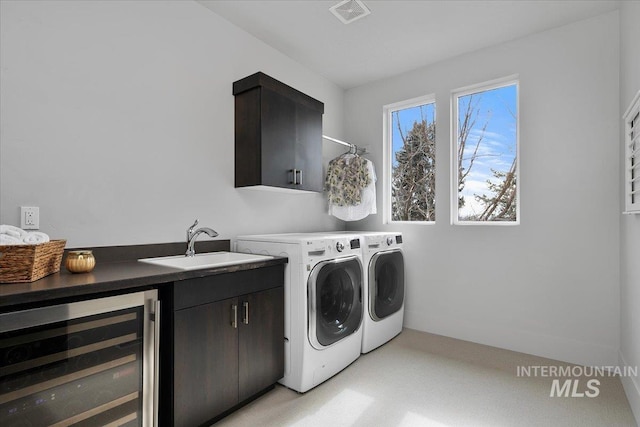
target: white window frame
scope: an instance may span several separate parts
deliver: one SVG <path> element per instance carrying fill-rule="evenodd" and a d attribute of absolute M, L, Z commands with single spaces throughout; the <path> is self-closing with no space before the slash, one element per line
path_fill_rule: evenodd
<path fill-rule="evenodd" d="M 519 103 L 520 95 L 519 76 L 517 74 L 457 89 L 451 92 L 451 152 L 450 156 L 451 164 L 451 176 L 450 201 L 451 225 L 477 225 L 500 226 L 512 226 L 519 225 L 521 221 L 521 201 L 520 190 L 521 186 L 520 173 L 520 107 Z M 457 160 L 458 134 L 458 98 L 477 93 L 513 85 L 516 86 L 516 196 L 517 203 L 516 208 L 516 221 L 459 221 L 458 216 L 458 164 Z"/>
<path fill-rule="evenodd" d="M 640 214 L 640 116 L 640 90 L 639 90 L 623 116 L 624 126 L 624 189 L 625 209 L 623 213 L 628 214 Z M 633 201 L 631 196 L 632 190 L 632 182 L 635 187 L 635 191 Z M 636 173 L 632 180 L 632 162 Z M 634 125 L 632 129 L 632 122 Z"/>
<path fill-rule="evenodd" d="M 383 175 L 384 179 L 383 186 L 383 224 L 413 224 L 428 225 L 435 224 L 436 221 L 396 221 L 392 220 L 392 202 L 391 191 L 393 153 L 392 138 L 392 114 L 394 111 L 406 109 L 433 103 L 437 108 L 435 93 L 421 96 L 383 106 Z M 437 125 L 437 110 L 435 111 L 436 117 L 436 127 Z"/>

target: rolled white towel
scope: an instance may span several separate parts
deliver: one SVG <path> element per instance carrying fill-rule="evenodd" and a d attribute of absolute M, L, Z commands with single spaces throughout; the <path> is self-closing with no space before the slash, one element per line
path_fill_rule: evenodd
<path fill-rule="evenodd" d="M 0 234 L 0 245 L 23 245 L 25 244 L 22 239 L 8 234 Z"/>
<path fill-rule="evenodd" d="M 48 235 L 42 232 L 38 232 L 37 231 L 33 232 L 29 232 L 23 237 L 22 241 L 26 244 L 38 244 L 45 243 L 50 241 L 50 239 Z"/>
<path fill-rule="evenodd" d="M 0 234 L 4 235 L 8 235 L 19 239 L 23 239 L 27 233 L 27 231 L 17 227 L 9 225 L 0 225 Z"/>

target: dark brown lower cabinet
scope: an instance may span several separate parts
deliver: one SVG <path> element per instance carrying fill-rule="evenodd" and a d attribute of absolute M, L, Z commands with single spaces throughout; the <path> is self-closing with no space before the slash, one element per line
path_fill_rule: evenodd
<path fill-rule="evenodd" d="M 208 425 L 235 408 L 273 386 L 284 375 L 284 292 L 281 280 L 276 280 L 277 274 L 267 274 L 261 278 L 239 272 L 214 277 L 174 283 L 174 305 L 172 324 L 172 373 L 166 376 L 161 390 L 168 390 L 167 378 L 172 378 L 172 411 L 166 411 L 161 419 L 163 425 L 186 426 L 199 426 Z M 199 299 L 202 304 L 181 308 L 184 304 L 190 305 L 191 292 L 200 290 Z M 272 286 L 275 280 L 278 286 L 227 298 L 232 293 Z M 276 270 L 258 269 L 270 273 L 282 271 L 280 265 Z M 185 300 L 181 295 L 186 292 L 190 293 Z M 252 284 L 248 279 L 262 281 Z M 164 375 L 170 369 L 164 369 Z M 207 301 L 224 297 L 219 300 Z"/>
<path fill-rule="evenodd" d="M 238 332 L 229 325 L 231 303 L 234 299 L 204 305 L 179 311 L 175 315 L 175 349 L 174 370 L 176 374 L 174 403 L 175 409 L 175 426 L 196 426 L 202 424 L 238 403 Z"/>
<path fill-rule="evenodd" d="M 277 382 L 284 374 L 284 298 L 283 287 L 269 290 L 247 295 L 240 299 L 241 321 L 238 328 L 239 336 L 238 354 L 239 360 L 238 372 L 239 376 L 239 402 L 248 399 Z"/>

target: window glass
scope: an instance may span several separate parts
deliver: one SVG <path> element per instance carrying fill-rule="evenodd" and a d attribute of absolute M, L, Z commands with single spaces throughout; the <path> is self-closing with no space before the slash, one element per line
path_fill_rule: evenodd
<path fill-rule="evenodd" d="M 428 101 L 423 98 L 420 102 L 410 101 L 386 107 L 387 121 L 387 134 L 391 173 L 385 178 L 390 180 L 388 198 L 389 202 L 385 207 L 390 213 L 391 222 L 404 221 L 414 221 L 431 222 L 435 221 L 435 134 L 436 130 L 435 105 L 432 97 Z"/>
<path fill-rule="evenodd" d="M 455 128 L 453 157 L 453 181 L 458 187 L 454 189 L 453 214 L 453 223 L 519 223 L 518 118 L 518 82 L 511 82 L 501 85 L 453 94 Z"/>

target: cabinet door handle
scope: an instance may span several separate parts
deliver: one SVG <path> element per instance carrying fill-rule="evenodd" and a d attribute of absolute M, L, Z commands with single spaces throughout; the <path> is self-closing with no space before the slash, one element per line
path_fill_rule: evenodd
<path fill-rule="evenodd" d="M 238 327 L 237 320 L 238 308 L 237 304 L 232 304 L 231 308 L 232 312 L 232 318 L 231 325 L 233 328 L 237 328 Z"/>
<path fill-rule="evenodd" d="M 243 319 L 243 323 L 247 325 L 249 324 L 249 304 L 246 300 L 244 303 L 243 301 L 244 314 Z"/>
<path fill-rule="evenodd" d="M 294 184 L 302 185 L 303 181 L 302 180 L 302 175 L 303 171 L 301 170 L 296 170 L 296 179 L 294 179 Z M 298 174 L 299 172 L 299 179 L 297 179 Z"/>
<path fill-rule="evenodd" d="M 292 169 L 288 171 L 291 173 L 291 179 L 289 180 L 289 184 L 297 184 L 297 169 Z"/>

